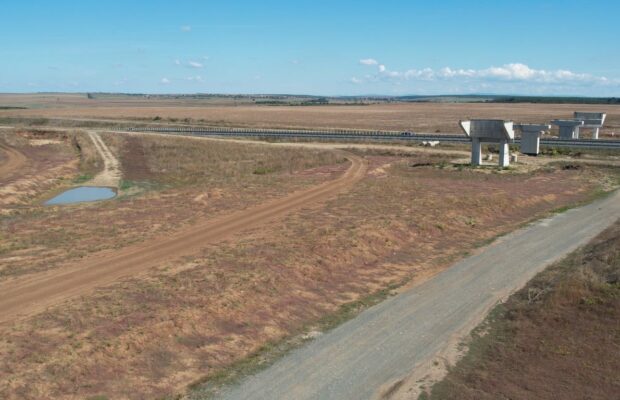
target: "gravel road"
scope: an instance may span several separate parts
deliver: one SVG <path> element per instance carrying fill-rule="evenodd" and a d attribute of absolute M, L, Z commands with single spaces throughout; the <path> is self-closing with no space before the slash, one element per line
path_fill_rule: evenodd
<path fill-rule="evenodd" d="M 522 286 L 539 271 L 587 242 L 620 217 L 620 193 L 616 192 L 606 198 L 535 223 L 502 238 L 474 255 L 463 260 L 426 282 L 387 300 L 286 356 L 267 369 L 224 391 L 218 398 L 231 400 L 288 399 L 355 399 L 390 398 L 385 393 L 412 373 L 412 369 L 425 369 L 433 358 L 468 333 L 494 305 Z"/>

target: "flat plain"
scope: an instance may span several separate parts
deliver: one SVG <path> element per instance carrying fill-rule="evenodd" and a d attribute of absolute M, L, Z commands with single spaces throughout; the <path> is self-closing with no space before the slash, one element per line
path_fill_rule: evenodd
<path fill-rule="evenodd" d="M 501 170 L 493 166 L 469 168 L 465 149 L 429 150 L 407 146 L 363 146 L 256 143 L 114 132 L 101 129 L 97 132 L 119 163 L 122 175 L 115 200 L 54 207 L 43 206 L 42 201 L 67 188 L 90 182 L 105 166 L 83 124 L 85 119 L 174 123 L 189 117 L 189 123 L 234 126 L 388 129 L 453 132 L 459 117 L 495 117 L 536 122 L 569 115 L 575 110 L 607 110 L 610 120 L 604 133 L 609 136 L 620 126 L 620 108 L 612 106 L 469 104 L 382 104 L 358 106 L 267 106 L 201 103 L 195 101 L 112 99 L 90 101 L 82 95 L 1 96 L 0 105 L 30 108 L 0 111 L 1 124 L 16 127 L 0 130 L 0 286 L 55 274 L 93 260 L 113 259 L 114 255 L 189 232 L 200 224 L 324 187 L 344 178 L 358 159 L 364 173 L 353 183 L 284 211 L 258 225 L 242 226 L 231 235 L 197 245 L 191 252 L 174 252 L 137 273 L 124 276 L 3 321 L 0 327 L 0 397 L 11 399 L 63 398 L 171 398 L 188 392 L 188 387 L 218 382 L 238 373 L 240 363 L 268 364 L 270 348 L 333 326 L 386 296 L 427 279 L 492 240 L 532 220 L 590 200 L 619 186 L 618 156 L 585 152 L 523 158 L 514 168 Z"/>
<path fill-rule="evenodd" d="M 28 107 L 28 109 L 0 110 L 0 117 L 15 116 L 38 118 L 64 118 L 129 120 L 165 123 L 186 123 L 221 126 L 272 128 L 355 129 L 411 131 L 429 133 L 459 133 L 458 120 L 470 118 L 498 118 L 527 123 L 546 123 L 555 118 L 571 118 L 574 111 L 608 112 L 607 120 L 601 135 L 620 135 L 620 105 L 552 104 L 456 103 L 387 103 L 361 105 L 307 106 L 255 106 L 246 98 L 238 99 L 211 99 L 201 100 L 165 98 L 150 98 L 126 96 L 87 99 L 85 95 L 51 95 L 0 95 L 0 106 L 9 105 Z"/>

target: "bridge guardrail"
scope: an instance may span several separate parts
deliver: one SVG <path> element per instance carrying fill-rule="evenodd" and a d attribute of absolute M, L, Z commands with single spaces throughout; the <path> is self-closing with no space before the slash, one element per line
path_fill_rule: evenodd
<path fill-rule="evenodd" d="M 129 128 L 128 131 L 143 132 L 150 132 L 176 134 L 187 134 L 197 136 L 219 136 L 268 137 L 311 138 L 334 139 L 354 139 L 421 141 L 434 141 L 460 143 L 472 142 L 470 138 L 457 134 L 403 134 L 397 131 L 373 131 L 351 130 L 323 130 L 319 131 L 299 130 L 257 129 L 241 128 L 221 128 L 207 127 L 201 128 L 147 127 L 145 128 Z M 540 140 L 542 146 L 595 148 L 620 149 L 620 140 L 544 138 Z M 515 138 L 511 143 L 520 144 L 520 138 Z"/>

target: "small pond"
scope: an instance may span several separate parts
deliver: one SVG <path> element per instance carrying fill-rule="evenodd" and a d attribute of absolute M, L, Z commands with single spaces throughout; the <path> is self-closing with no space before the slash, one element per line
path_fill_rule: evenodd
<path fill-rule="evenodd" d="M 109 199 L 115 197 L 116 193 L 113 189 L 106 187 L 93 187 L 83 186 L 68 190 L 45 202 L 45 205 L 54 205 L 96 201 Z"/>

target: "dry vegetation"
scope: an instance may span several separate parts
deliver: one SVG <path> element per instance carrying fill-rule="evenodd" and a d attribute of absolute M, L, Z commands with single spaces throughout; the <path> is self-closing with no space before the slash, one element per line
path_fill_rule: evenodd
<path fill-rule="evenodd" d="M 467 355 L 457 365 L 444 380 L 433 387 L 430 399 L 478 399 L 598 399 L 603 400 L 619 398 L 620 388 L 620 220 L 587 246 L 577 251 L 537 276 L 523 289 L 494 311 L 489 319 L 480 327 Z"/>
<path fill-rule="evenodd" d="M 460 133 L 457 123 L 459 119 L 472 118 L 503 118 L 520 122 L 545 123 L 557 118 L 570 118 L 575 110 L 605 112 L 609 114 L 602 135 L 610 135 L 613 131 L 616 137 L 620 135 L 620 105 L 529 104 L 447 103 L 417 103 L 379 104 L 364 106 L 317 106 L 301 107 L 241 105 L 237 106 L 198 100 L 169 100 L 136 98 L 89 100 L 83 95 L 38 96 L 34 95 L 15 96 L 3 95 L 1 99 L 3 104 L 23 105 L 34 108 L 22 110 L 0 110 L 0 119 L 11 116 L 51 118 L 83 118 L 129 120 L 139 120 L 162 123 L 168 122 L 201 124 L 221 126 L 284 128 L 292 127 L 391 130 L 408 130 L 420 132 L 443 132 Z"/>
<path fill-rule="evenodd" d="M 200 218 L 216 216 L 220 213 L 249 206 L 331 178 L 346 169 L 343 157 L 330 151 L 275 148 L 251 144 L 243 144 L 154 136 L 121 136 L 109 134 L 102 137 L 120 154 L 124 178 L 119 199 L 113 201 L 58 207 L 44 207 L 35 202 L 28 207 L 5 209 L 8 213 L 0 222 L 3 234 L 0 238 L 0 279 L 31 272 L 45 270 L 105 249 L 114 249 L 177 230 Z M 77 136 L 77 140 L 87 156 L 81 158 L 86 172 L 92 164 L 92 143 L 88 137 Z M 64 181 L 74 182 L 75 175 Z"/>
<path fill-rule="evenodd" d="M 209 380 L 236 361 L 273 342 L 316 325 L 326 315 L 337 315 L 343 306 L 387 288 L 436 273 L 465 252 L 531 219 L 557 208 L 587 200 L 614 171 L 590 167 L 564 168 L 561 164 L 526 173 L 451 167 L 445 156 L 405 155 L 370 152 L 363 153 L 370 163 L 370 173 L 357 187 L 320 207 L 311 207 L 219 245 L 207 246 L 200 255 L 164 265 L 145 279 L 130 279 L 97 291 L 94 295 L 69 302 L 3 330 L 0 340 L 0 397 L 10 399 L 96 397 L 107 398 L 160 398 L 181 393 L 188 383 Z M 153 182 L 159 190 L 142 192 L 111 202 L 43 211 L 9 222 L 15 234 L 20 235 L 35 223 L 48 227 L 43 233 L 29 231 L 29 237 L 54 238 L 45 251 L 3 270 L 7 273 L 28 264 L 29 270 L 47 268 L 55 260 L 49 249 L 57 247 L 95 251 L 100 242 L 120 244 L 139 234 L 148 237 L 191 222 L 197 214 L 204 215 L 266 197 L 280 195 L 295 187 L 329 178 L 343 170 L 342 164 L 299 171 L 295 168 L 340 161 L 337 156 L 247 145 L 239 150 L 238 144 L 189 141 L 193 145 L 179 149 L 180 138 L 104 137 L 115 149 L 132 149 L 122 156 L 126 177 L 134 182 Z M 279 172 L 271 174 L 254 174 L 259 165 Z M 248 163 L 230 162 L 231 154 Z M 134 153 L 144 160 L 131 164 Z M 194 183 L 184 181 L 189 173 Z M 218 174 L 203 173 L 213 168 Z M 207 146 L 199 152 L 193 146 Z M 229 182 L 228 191 L 220 186 Z"/>
<path fill-rule="evenodd" d="M 73 133 L 61 133 L 37 130 L 26 131 L 17 129 L 0 131 L 0 146 L 5 145 L 16 151 L 23 160 L 18 166 L 7 173 L 0 175 L 0 215 L 7 215 L 11 209 L 22 207 L 30 203 L 32 199 L 61 186 L 67 182 L 71 181 L 82 165 L 86 173 L 96 169 L 95 163 L 87 156 L 93 152 L 87 141 L 84 145 L 84 138 Z M 80 164 L 76 157 L 78 143 L 82 144 L 85 156 Z"/>
<path fill-rule="evenodd" d="M 523 169 L 498 171 L 494 168 L 473 169 L 448 162 L 455 155 L 356 150 L 370 162 L 370 173 L 352 190 L 320 206 L 313 205 L 256 230 L 204 248 L 201 254 L 167 263 L 145 277 L 125 280 L 12 325 L 0 326 L 0 399 L 68 398 L 161 398 L 177 396 L 191 383 L 212 382 L 235 363 L 281 340 L 351 315 L 366 300 L 405 283 L 427 278 L 473 249 L 535 217 L 586 200 L 617 185 L 619 172 L 611 167 L 539 162 Z M 2 140 L 26 154 L 30 169 L 3 179 L 0 183 L 31 182 L 20 198 L 0 207 L 0 280 L 57 267 L 101 250 L 111 250 L 183 229 L 199 218 L 208 218 L 335 178 L 348 167 L 341 156 L 331 151 L 210 141 L 177 137 L 101 134 L 122 162 L 123 176 L 119 197 L 112 201 L 63 207 L 42 207 L 39 202 L 54 191 L 93 176 L 102 166 L 89 140 L 79 133 L 34 133 L 30 130 L 3 136 Z M 11 100 L 37 109 L 0 111 L 1 116 L 62 117 L 133 119 L 189 119 L 194 123 L 243 126 L 356 128 L 454 132 L 455 120 L 469 116 L 503 118 L 536 122 L 571 115 L 575 105 L 410 104 L 325 107 L 227 107 L 189 101 L 185 104 L 108 99 L 86 104 L 82 96 L 25 96 Z M 605 109 L 610 113 L 607 134 L 620 126 L 619 106 L 576 106 L 584 111 Z"/>

